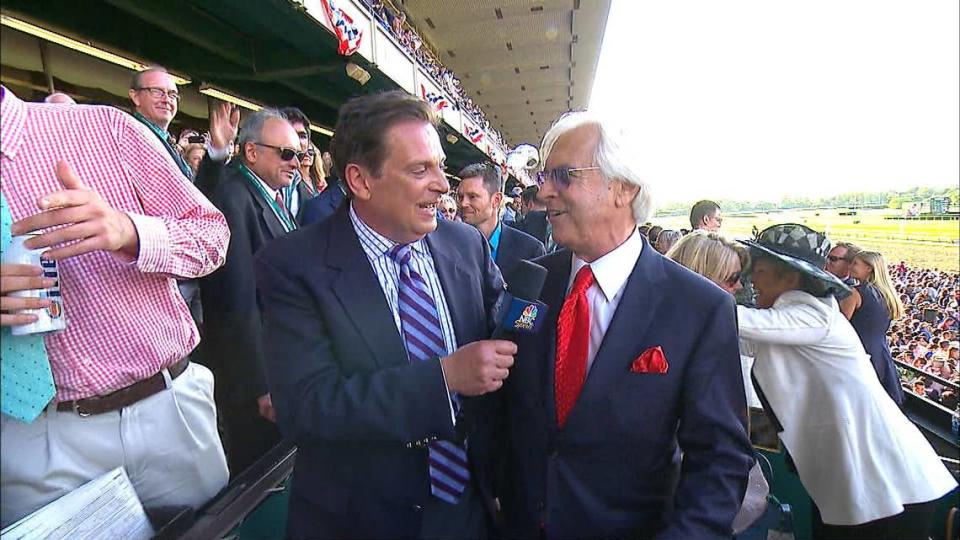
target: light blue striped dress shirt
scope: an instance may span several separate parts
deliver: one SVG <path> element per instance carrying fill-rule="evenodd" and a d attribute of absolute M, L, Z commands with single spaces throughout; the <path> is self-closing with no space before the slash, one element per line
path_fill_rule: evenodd
<path fill-rule="evenodd" d="M 356 213 L 351 203 L 349 214 L 353 227 L 357 234 L 362 248 L 371 264 L 393 315 L 398 332 L 403 336 L 399 311 L 398 292 L 400 273 L 399 265 L 390 257 L 389 252 L 397 243 L 383 236 L 368 226 Z M 447 304 L 428 245 L 423 238 L 411 244 L 411 265 L 425 280 L 436 305 L 447 354 L 454 352 L 457 348 L 455 333 Z"/>

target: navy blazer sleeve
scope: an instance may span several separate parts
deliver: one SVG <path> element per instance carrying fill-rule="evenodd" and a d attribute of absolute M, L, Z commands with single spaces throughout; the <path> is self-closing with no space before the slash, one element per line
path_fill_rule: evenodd
<path fill-rule="evenodd" d="M 677 435 L 679 445 L 683 452 L 680 480 L 675 494 L 674 507 L 666 528 L 657 539 L 730 538 L 731 524 L 740 507 L 746 487 L 747 472 L 751 466 L 752 447 L 746 433 L 746 405 L 741 372 L 735 307 L 732 296 L 727 295 L 713 310 L 703 328 L 693 355 L 700 360 L 690 365 L 685 375 L 683 405 Z"/>

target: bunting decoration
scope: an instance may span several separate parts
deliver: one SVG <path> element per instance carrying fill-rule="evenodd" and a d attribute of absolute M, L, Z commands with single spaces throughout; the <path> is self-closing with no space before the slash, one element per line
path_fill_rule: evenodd
<path fill-rule="evenodd" d="M 446 108 L 449 104 L 445 97 L 441 94 L 427 90 L 426 86 L 422 84 L 420 85 L 421 93 L 421 97 L 426 101 L 432 105 L 435 111 L 439 112 Z"/>
<path fill-rule="evenodd" d="M 484 138 L 484 133 L 478 128 L 472 125 L 468 125 L 466 134 L 470 141 L 476 145 L 480 143 Z"/>
<path fill-rule="evenodd" d="M 352 18 L 341 10 L 337 8 L 333 0 L 322 0 L 324 11 L 331 25 L 334 29 L 339 43 L 338 49 L 338 53 L 343 56 L 349 56 L 358 50 L 362 37 L 362 32 L 354 23 Z"/>

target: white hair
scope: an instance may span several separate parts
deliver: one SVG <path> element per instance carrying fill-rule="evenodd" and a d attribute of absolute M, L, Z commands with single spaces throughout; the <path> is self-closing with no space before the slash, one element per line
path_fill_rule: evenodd
<path fill-rule="evenodd" d="M 632 204 L 633 219 L 639 224 L 645 223 L 654 212 L 654 203 L 650 186 L 639 174 L 632 155 L 626 147 L 624 133 L 613 125 L 609 119 L 603 118 L 588 111 L 572 111 L 564 114 L 554 122 L 543 138 L 540 149 L 540 161 L 541 167 L 545 164 L 556 141 L 566 133 L 583 126 L 594 126 L 598 129 L 599 137 L 593 160 L 606 181 L 619 180 L 638 186 L 640 189 Z"/>

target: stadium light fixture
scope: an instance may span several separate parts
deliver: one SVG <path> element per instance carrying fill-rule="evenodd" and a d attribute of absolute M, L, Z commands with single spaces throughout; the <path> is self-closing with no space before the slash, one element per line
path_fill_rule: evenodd
<path fill-rule="evenodd" d="M 248 100 L 230 94 L 206 84 L 201 84 L 199 91 L 201 94 L 234 104 L 252 111 L 258 111 L 262 109 L 262 106 Z"/>
<path fill-rule="evenodd" d="M 119 55 L 80 41 L 46 29 L 5 14 L 0 14 L 0 24 L 5 26 L 70 49 L 134 71 L 142 71 L 149 68 L 151 65 Z M 176 84 L 180 86 L 190 84 L 190 79 L 170 73 Z"/>
<path fill-rule="evenodd" d="M 309 126 L 311 130 L 319 133 L 326 136 L 331 137 L 334 135 L 334 131 L 328 128 L 321 126 L 311 124 L 310 126 Z"/>

